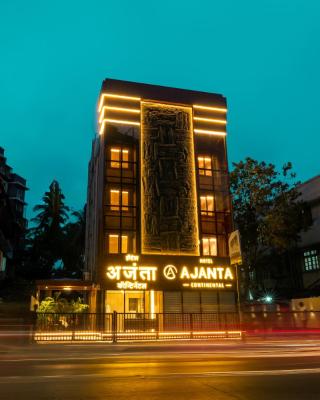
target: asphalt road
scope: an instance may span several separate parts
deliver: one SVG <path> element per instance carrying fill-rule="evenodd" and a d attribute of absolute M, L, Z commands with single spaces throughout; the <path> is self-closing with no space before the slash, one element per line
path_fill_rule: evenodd
<path fill-rule="evenodd" d="M 128 399 L 132 400 L 151 399 L 173 399 L 256 400 L 278 399 L 303 400 L 320 400 L 320 342 L 306 341 L 308 342 L 239 344 L 227 343 L 204 344 L 140 345 L 131 346 L 121 345 L 32 345 L 24 347 L 0 346 L 0 399 L 11 400 L 43 400 L 87 400 Z"/>

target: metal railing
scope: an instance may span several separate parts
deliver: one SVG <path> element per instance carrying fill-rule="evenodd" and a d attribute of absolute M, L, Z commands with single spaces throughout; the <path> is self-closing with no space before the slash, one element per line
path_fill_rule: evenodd
<path fill-rule="evenodd" d="M 249 312 L 239 314 L 235 312 L 209 313 L 106 313 L 71 313 L 67 314 L 57 313 L 37 313 L 37 318 L 34 328 L 34 340 L 39 341 L 45 341 L 49 340 L 60 341 L 103 341 L 112 342 L 141 340 L 200 339 L 231 338 L 240 338 L 244 336 L 265 336 L 279 334 L 313 334 L 320 335 L 320 311 L 310 312 Z"/>
<path fill-rule="evenodd" d="M 320 311 L 281 311 L 275 312 L 261 311 L 257 312 L 253 311 L 252 312 L 246 311 L 241 313 L 241 327 L 248 335 L 258 333 L 262 333 L 264 334 L 281 332 L 294 333 L 320 333 Z"/>
<path fill-rule="evenodd" d="M 133 340 L 153 340 L 186 339 L 234 338 L 240 337 L 241 333 L 238 313 L 121 313 L 113 312 L 104 314 L 94 313 L 70 313 L 66 314 L 58 313 L 38 313 L 36 323 L 34 329 L 34 339 L 38 341 L 57 340 L 67 341 L 80 340 L 99 340 L 113 342 Z"/>

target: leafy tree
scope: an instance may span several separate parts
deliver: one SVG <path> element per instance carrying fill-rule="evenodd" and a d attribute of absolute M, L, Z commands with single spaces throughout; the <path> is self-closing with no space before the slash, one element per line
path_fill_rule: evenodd
<path fill-rule="evenodd" d="M 37 324 L 43 324 L 47 327 L 51 325 L 55 326 L 59 325 L 67 329 L 70 329 L 76 321 L 73 315 L 70 320 L 70 316 L 64 314 L 70 314 L 68 313 L 77 314 L 87 313 L 89 309 L 89 305 L 83 303 L 83 300 L 79 297 L 75 300 L 73 299 L 69 301 L 66 298 L 62 297 L 60 292 L 56 293 L 54 297 L 48 297 L 42 300 L 37 311 Z"/>
<path fill-rule="evenodd" d="M 283 166 L 281 172 L 276 171 L 275 165 L 259 162 L 249 157 L 242 161 L 233 164 L 234 168 L 230 175 L 230 184 L 233 202 L 234 221 L 241 234 L 244 270 L 245 278 L 243 284 L 246 297 L 255 290 L 257 290 L 257 285 L 250 279 L 250 275 L 257 273 L 261 267 L 265 267 L 266 259 L 272 254 L 282 255 L 296 247 L 300 232 L 307 229 L 311 222 L 308 216 L 306 204 L 299 199 L 300 194 L 297 189 L 298 183 L 294 181 L 296 176 L 292 171 L 292 166 L 290 162 Z"/>
<path fill-rule="evenodd" d="M 64 265 L 64 269 L 63 273 L 67 274 L 75 278 L 81 278 L 84 265 L 85 234 L 85 228 L 86 206 L 82 210 L 73 212 L 72 215 L 76 220 L 70 222 L 65 225 L 64 230 L 64 240 L 63 253 L 62 257 Z"/>
<path fill-rule="evenodd" d="M 63 297 L 62 298 L 59 292 L 55 297 L 48 297 L 42 300 L 37 311 L 39 313 L 80 313 L 88 311 L 89 305 L 83 303 L 83 300 L 79 297 L 75 300 L 71 300 L 69 301 Z"/>

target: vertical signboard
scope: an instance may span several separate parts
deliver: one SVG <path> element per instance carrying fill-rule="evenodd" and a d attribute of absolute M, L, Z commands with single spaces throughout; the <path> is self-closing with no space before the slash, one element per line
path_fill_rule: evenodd
<path fill-rule="evenodd" d="M 241 251 L 240 234 L 238 230 L 237 230 L 230 233 L 228 242 L 229 244 L 229 251 L 230 261 L 231 265 L 240 264 L 242 264 L 242 255 Z"/>

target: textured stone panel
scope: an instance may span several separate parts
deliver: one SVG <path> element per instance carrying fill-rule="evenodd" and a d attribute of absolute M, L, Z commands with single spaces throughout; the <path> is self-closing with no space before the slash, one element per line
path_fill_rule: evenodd
<path fill-rule="evenodd" d="M 199 255 L 199 243 L 195 175 L 192 121 L 192 113 L 191 108 L 143 102 L 141 106 L 141 207 L 142 253 L 169 254 L 180 254 Z"/>

